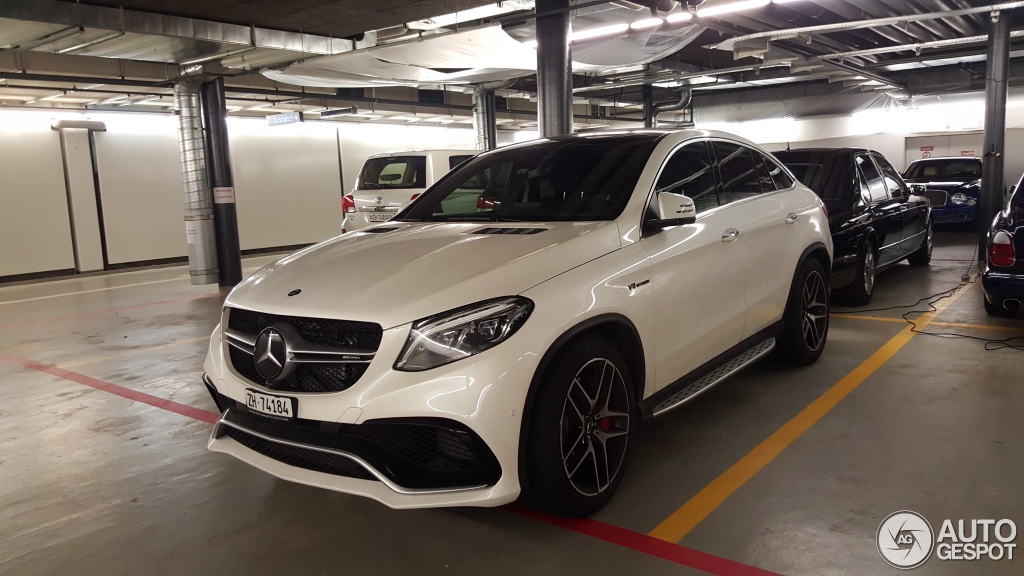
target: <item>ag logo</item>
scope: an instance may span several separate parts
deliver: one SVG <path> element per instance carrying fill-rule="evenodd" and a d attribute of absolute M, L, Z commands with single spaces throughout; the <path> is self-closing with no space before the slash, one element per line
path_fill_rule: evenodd
<path fill-rule="evenodd" d="M 911 511 L 900 511 L 889 515 L 879 526 L 876 538 L 877 546 L 880 554 L 887 563 L 896 568 L 903 569 L 909 569 L 917 567 L 924 563 L 930 556 L 934 545 L 934 536 L 931 526 L 923 516 Z"/>

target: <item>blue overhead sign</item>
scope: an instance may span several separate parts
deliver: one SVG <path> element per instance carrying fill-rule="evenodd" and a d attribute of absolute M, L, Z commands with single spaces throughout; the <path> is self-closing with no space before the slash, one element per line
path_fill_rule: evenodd
<path fill-rule="evenodd" d="M 268 125 L 272 126 L 295 123 L 303 121 L 303 114 L 299 111 L 295 112 L 281 113 L 268 116 L 267 115 Z"/>

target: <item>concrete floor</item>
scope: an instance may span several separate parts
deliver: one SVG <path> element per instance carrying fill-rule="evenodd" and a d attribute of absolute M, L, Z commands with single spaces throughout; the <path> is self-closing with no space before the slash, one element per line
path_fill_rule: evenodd
<path fill-rule="evenodd" d="M 901 309 L 852 315 L 850 309 L 836 308 L 827 348 L 819 363 L 799 370 L 764 362 L 642 430 L 636 442 L 625 482 L 612 502 L 591 521 L 557 522 L 511 508 L 394 511 L 372 501 L 281 481 L 231 458 L 205 450 L 213 404 L 199 381 L 207 342 L 224 295 L 215 287 L 190 287 L 184 268 L 175 267 L 0 287 L 0 575 L 255 574 L 714 574 L 775 573 L 796 575 L 895 574 L 876 551 L 875 535 L 882 518 L 904 508 L 924 514 L 937 530 L 942 519 L 1011 518 L 1024 533 L 1024 377 L 1024 354 L 1013 350 L 985 351 L 983 341 L 906 334 Z M 957 286 L 973 254 L 972 237 L 964 232 L 939 233 L 934 261 L 928 269 L 901 264 L 879 276 L 872 309 L 905 304 Z M 982 310 L 979 284 L 964 287 L 926 329 L 997 339 L 1024 335 L 1024 319 L 989 319 Z M 671 544 L 646 535 L 700 494 L 715 500 L 704 519 Z M 1024 560 L 949 562 L 932 557 L 916 574 L 1022 574 Z M 811 422 L 806 415 L 826 391 L 853 382 L 848 394 Z M 904 342 L 871 371 L 857 366 L 895 346 L 886 343 L 902 333 Z M 270 258 L 247 259 L 247 272 Z M 786 434 L 803 422 L 803 433 Z"/>

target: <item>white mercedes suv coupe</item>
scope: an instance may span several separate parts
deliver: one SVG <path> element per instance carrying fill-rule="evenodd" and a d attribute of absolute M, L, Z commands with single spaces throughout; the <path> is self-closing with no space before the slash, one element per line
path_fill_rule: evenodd
<path fill-rule="evenodd" d="M 763 149 L 737 137 L 712 131 L 647 129 L 564 136 L 510 146 L 479 155 L 445 176 L 389 221 L 318 244 L 282 258 L 248 277 L 230 293 L 211 341 L 203 378 L 222 414 L 209 441 L 210 450 L 227 453 L 280 478 L 373 498 L 395 508 L 504 504 L 520 498 L 545 511 L 568 516 L 589 515 L 608 501 L 622 480 L 631 444 L 642 420 L 664 414 L 769 353 L 799 365 L 816 361 L 827 337 L 831 240 L 821 201 Z"/>

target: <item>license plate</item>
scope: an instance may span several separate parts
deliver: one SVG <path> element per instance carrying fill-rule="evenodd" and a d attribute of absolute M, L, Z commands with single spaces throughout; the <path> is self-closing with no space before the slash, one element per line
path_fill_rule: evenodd
<path fill-rule="evenodd" d="M 395 215 L 391 213 L 369 213 L 368 216 L 368 222 L 384 222 L 389 220 Z"/>
<path fill-rule="evenodd" d="M 251 410 L 266 416 L 277 419 L 290 420 L 294 418 L 297 412 L 297 399 L 295 398 L 272 395 L 246 389 L 245 394 L 246 406 Z"/>

